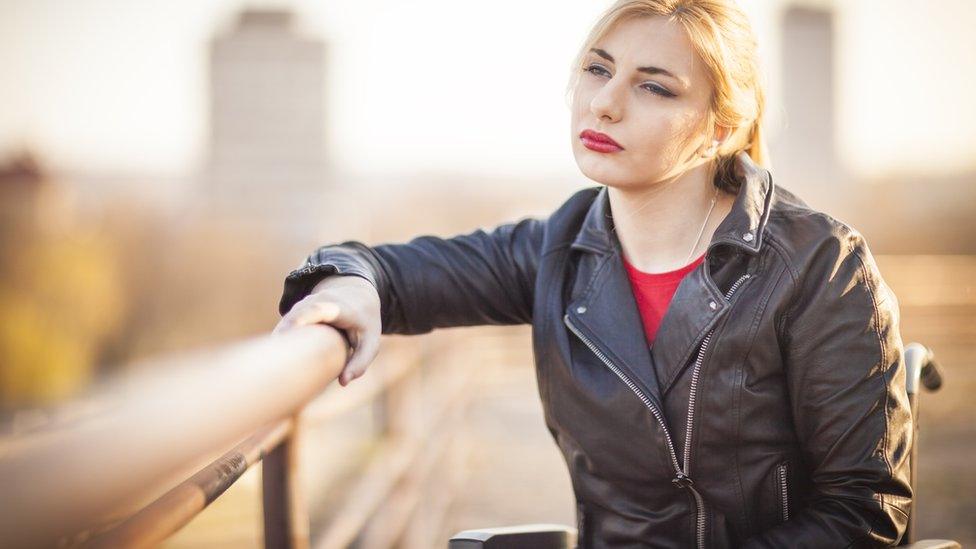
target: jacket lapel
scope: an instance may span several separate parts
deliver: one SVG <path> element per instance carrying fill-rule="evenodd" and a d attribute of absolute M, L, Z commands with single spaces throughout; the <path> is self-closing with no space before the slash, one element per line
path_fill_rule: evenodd
<path fill-rule="evenodd" d="M 666 394 L 680 373 L 694 360 L 694 356 L 707 334 L 724 314 L 728 307 L 721 293 L 706 272 L 707 260 L 697 268 L 686 275 L 681 281 L 663 318 L 650 351 L 660 380 L 662 394 Z"/>
<path fill-rule="evenodd" d="M 667 394 L 681 374 L 694 360 L 704 339 L 731 307 L 716 283 L 711 271 L 712 264 L 708 259 L 714 248 L 724 245 L 739 249 L 742 253 L 757 255 L 764 240 L 763 230 L 768 219 L 773 193 L 771 174 L 754 163 L 745 152 L 739 152 L 736 158 L 735 170 L 740 187 L 731 210 L 715 230 L 707 250 L 706 260 L 682 280 L 664 317 L 652 347 L 651 352 L 661 383 L 662 394 Z M 730 286 L 734 280 L 724 280 L 722 286 Z M 734 278 L 744 273 L 728 273 Z"/>
<path fill-rule="evenodd" d="M 663 318 L 652 347 L 648 347 L 643 325 L 622 259 L 621 247 L 615 234 L 606 185 L 600 188 L 571 247 L 602 256 L 584 292 L 571 302 L 566 312 L 573 323 L 647 393 L 648 398 L 661 409 L 661 400 L 685 368 L 690 364 L 707 334 L 727 312 L 730 306 L 711 276 L 708 258 L 713 248 L 720 245 L 732 246 L 750 254 L 757 254 L 763 241 L 763 228 L 767 220 L 773 192 L 771 176 L 768 171 L 756 165 L 746 153 L 742 152 L 736 156 L 735 170 L 741 185 L 731 210 L 713 234 L 704 262 L 681 281 Z"/>
<path fill-rule="evenodd" d="M 637 385 L 658 410 L 662 410 L 659 385 L 644 332 L 642 320 L 633 295 L 628 277 L 619 255 L 615 253 L 602 257 L 587 286 L 587 290 L 569 303 L 566 313 L 574 326 L 606 357 Z"/>

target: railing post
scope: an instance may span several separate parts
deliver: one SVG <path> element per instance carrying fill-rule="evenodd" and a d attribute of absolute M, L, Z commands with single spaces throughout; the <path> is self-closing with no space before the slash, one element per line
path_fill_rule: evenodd
<path fill-rule="evenodd" d="M 300 488 L 300 480 L 298 476 L 298 417 L 294 420 L 292 432 L 263 459 L 262 474 L 263 496 L 264 534 L 265 547 L 269 549 L 309 549 L 309 522 L 307 512 Z"/>

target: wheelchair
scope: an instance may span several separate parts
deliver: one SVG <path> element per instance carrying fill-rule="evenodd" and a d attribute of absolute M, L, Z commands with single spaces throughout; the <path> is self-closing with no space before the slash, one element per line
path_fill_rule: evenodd
<path fill-rule="evenodd" d="M 453 535 L 449 542 L 449 549 L 575 549 L 577 545 L 577 530 L 571 527 L 555 524 L 528 524 L 524 525 L 480 529 L 463 531 Z M 914 433 L 910 457 L 910 477 L 912 487 L 916 486 L 916 470 L 918 459 L 918 393 L 920 385 L 930 392 L 934 392 L 941 388 L 942 378 L 940 368 L 935 361 L 933 352 L 920 343 L 913 342 L 905 346 L 906 386 L 913 419 Z M 909 517 L 907 529 L 898 546 L 908 549 L 960 549 L 960 544 L 956 541 L 936 539 L 914 541 L 915 517 L 914 511 Z M 918 504 L 914 500 L 913 507 Z"/>

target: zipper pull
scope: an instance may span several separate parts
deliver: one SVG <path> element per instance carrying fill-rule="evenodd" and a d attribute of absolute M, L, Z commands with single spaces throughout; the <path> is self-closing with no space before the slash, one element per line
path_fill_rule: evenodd
<path fill-rule="evenodd" d="M 680 471 L 677 471 L 675 478 L 671 481 L 679 488 L 684 488 L 692 485 L 693 483 L 692 479 L 687 475 Z"/>

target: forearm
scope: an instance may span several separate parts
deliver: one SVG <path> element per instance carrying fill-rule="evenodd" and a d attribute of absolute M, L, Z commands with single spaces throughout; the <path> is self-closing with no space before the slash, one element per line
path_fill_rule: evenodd
<path fill-rule="evenodd" d="M 899 509 L 884 505 L 876 500 L 857 500 L 821 497 L 811 502 L 808 506 L 785 522 L 745 541 L 741 549 L 770 549 L 786 547 L 797 549 L 815 549 L 827 547 L 848 548 L 888 547 L 896 543 L 907 522 L 907 517 Z"/>
<path fill-rule="evenodd" d="M 531 322 L 533 292 L 543 228 L 541 220 L 526 218 L 518 222 L 501 225 L 490 231 L 479 230 L 449 238 L 427 235 L 417 237 L 405 243 L 381 244 L 371 247 L 355 241 L 321 247 L 307 259 L 304 265 L 287 276 L 279 308 L 284 315 L 294 304 L 323 284 L 323 279 L 336 275 L 355 275 L 366 279 L 375 286 L 382 304 L 382 334 L 414 335 L 426 333 L 436 328 L 493 324 L 517 324 Z"/>

